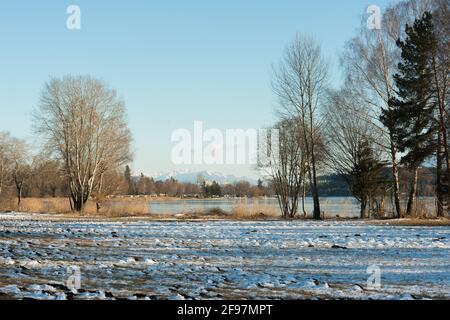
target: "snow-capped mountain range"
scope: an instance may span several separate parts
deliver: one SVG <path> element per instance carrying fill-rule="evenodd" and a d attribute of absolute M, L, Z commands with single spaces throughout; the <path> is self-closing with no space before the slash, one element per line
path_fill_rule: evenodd
<path fill-rule="evenodd" d="M 228 184 L 237 182 L 242 181 L 247 181 L 253 184 L 257 184 L 257 180 L 248 177 L 225 174 L 219 172 L 209 171 L 192 171 L 187 170 L 183 171 L 175 171 L 163 173 L 158 172 L 148 175 L 157 181 L 164 181 L 168 179 L 173 178 L 182 183 L 197 183 L 200 176 L 207 182 L 211 183 L 211 182 L 215 181 L 221 184 Z"/>

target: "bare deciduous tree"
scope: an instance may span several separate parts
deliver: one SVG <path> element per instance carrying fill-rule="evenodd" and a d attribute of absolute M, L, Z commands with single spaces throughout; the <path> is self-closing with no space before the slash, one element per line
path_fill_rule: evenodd
<path fill-rule="evenodd" d="M 37 197 L 48 197 L 66 196 L 65 192 L 67 183 L 61 170 L 61 166 L 60 162 L 54 159 L 48 159 L 45 154 L 40 153 L 33 158 L 31 183 L 29 193 Z"/>
<path fill-rule="evenodd" d="M 123 102 L 118 99 L 115 91 L 110 89 L 101 81 L 88 77 L 79 77 L 67 76 L 61 79 L 52 79 L 46 84 L 42 94 L 40 104 L 35 116 L 37 131 L 45 137 L 48 147 L 62 161 L 65 174 L 69 184 L 72 210 L 83 211 L 85 204 L 94 191 L 101 185 L 104 175 L 109 171 L 115 170 L 131 160 L 130 147 L 131 136 L 125 118 L 125 107 Z"/>
<path fill-rule="evenodd" d="M 296 119 L 300 121 L 305 148 L 303 151 L 306 155 L 308 167 L 308 173 L 314 204 L 314 210 L 313 215 L 314 219 L 321 219 L 321 214 L 317 178 L 319 133 L 321 122 L 321 109 L 326 90 L 328 74 L 328 64 L 322 56 L 320 46 L 311 38 L 297 35 L 293 41 L 287 48 L 284 57 L 276 68 L 274 68 L 272 85 L 273 89 L 279 100 L 279 111 L 284 119 Z"/>
<path fill-rule="evenodd" d="M 20 206 L 24 187 L 31 174 L 31 169 L 30 162 L 31 156 L 27 144 L 23 140 L 10 136 L 9 133 L 0 133 L 0 194 L 1 196 L 5 189 L 14 186 L 16 191 L 18 207 Z"/>
<path fill-rule="evenodd" d="M 367 28 L 365 22 L 361 25 L 359 35 L 348 42 L 342 58 L 342 62 L 346 72 L 347 82 L 347 87 L 351 88 L 353 94 L 357 95 L 367 108 L 364 112 L 353 112 L 354 116 L 366 121 L 369 126 L 374 126 L 379 132 L 379 143 L 384 146 L 385 151 L 389 153 L 393 179 L 392 183 L 395 208 L 397 218 L 402 215 L 400 200 L 399 175 L 398 164 L 399 160 L 392 130 L 383 126 L 378 120 L 383 109 L 389 110 L 391 107 L 389 102 L 393 94 L 394 84 L 392 76 L 396 70 L 399 57 L 399 51 L 396 45 L 396 37 L 400 35 L 402 26 L 397 15 L 392 11 L 388 11 L 384 16 L 382 28 L 379 30 Z"/>
<path fill-rule="evenodd" d="M 341 176 L 346 180 L 353 195 L 360 202 L 360 219 L 368 218 L 367 211 L 370 203 L 376 202 L 381 190 L 380 186 L 383 181 L 381 173 L 383 167 L 383 163 L 381 159 L 381 149 L 376 142 L 377 131 L 364 120 L 363 114 L 368 112 L 368 109 L 363 107 L 363 104 L 347 90 L 344 89 L 330 94 L 330 101 L 327 112 L 327 161 L 330 168 Z M 384 193 L 381 193 L 378 208 L 379 213 L 384 212 Z M 357 110 L 360 116 L 348 116 Z"/>
<path fill-rule="evenodd" d="M 448 119 L 450 112 L 450 104 L 449 100 L 450 94 L 450 57 L 449 53 L 450 49 L 450 2 L 442 0 L 435 0 L 433 8 L 433 12 L 434 34 L 438 40 L 437 45 L 432 54 L 433 85 L 438 106 L 437 119 L 439 126 L 437 150 L 436 154 L 437 170 L 437 184 L 436 188 L 437 198 L 437 216 L 444 216 L 445 213 L 450 214 L 450 144 Z"/>
<path fill-rule="evenodd" d="M 299 119 L 287 119 L 281 121 L 273 128 L 277 130 L 278 136 L 278 142 L 271 137 L 269 145 L 264 148 L 269 154 L 270 164 L 264 167 L 265 173 L 271 180 L 278 198 L 279 205 L 283 218 L 288 219 L 295 218 L 298 212 L 300 195 L 305 196 L 302 192 L 306 174 L 306 161 L 305 144 L 303 138 L 303 133 Z M 272 143 L 277 143 L 277 146 L 273 146 Z M 304 202 L 303 204 L 303 210 L 305 213 Z"/>
<path fill-rule="evenodd" d="M 17 204 L 19 208 L 20 208 L 24 186 L 31 175 L 31 169 L 30 162 L 31 156 L 25 141 L 15 138 L 13 138 L 11 142 L 11 162 L 12 166 L 11 173 L 14 184 L 16 190 L 17 200 Z"/>

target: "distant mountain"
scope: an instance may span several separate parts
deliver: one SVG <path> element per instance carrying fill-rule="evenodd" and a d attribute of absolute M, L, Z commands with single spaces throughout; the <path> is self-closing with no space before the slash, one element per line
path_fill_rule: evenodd
<path fill-rule="evenodd" d="M 242 181 L 247 181 L 252 184 L 257 184 L 257 180 L 248 177 L 229 175 L 217 172 L 209 171 L 171 171 L 173 172 L 161 173 L 156 173 L 149 175 L 156 181 L 164 181 L 173 178 L 179 182 L 184 183 L 198 183 L 198 177 L 201 176 L 208 182 L 210 183 L 214 181 L 218 182 L 220 184 L 228 184 L 237 182 Z"/>

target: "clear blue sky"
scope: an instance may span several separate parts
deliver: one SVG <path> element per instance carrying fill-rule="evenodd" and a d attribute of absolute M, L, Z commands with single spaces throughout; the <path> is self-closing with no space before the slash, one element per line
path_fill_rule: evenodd
<path fill-rule="evenodd" d="M 38 101 L 40 90 L 49 77 L 67 74 L 88 74 L 102 79 L 117 90 L 127 103 L 130 126 L 134 137 L 135 162 L 133 166 L 136 171 L 150 172 L 177 169 L 170 161 L 170 153 L 174 144 L 170 141 L 172 130 L 179 128 L 193 129 L 194 120 L 202 120 L 207 128 L 257 128 L 272 124 L 275 119 L 274 108 L 275 102 L 270 89 L 270 66 L 281 58 L 285 46 L 297 32 L 314 35 L 321 44 L 332 65 L 333 82 L 336 86 L 339 81 L 338 56 L 344 44 L 355 32 L 361 17 L 368 5 L 375 4 L 383 8 L 392 1 L 384 0 L 317 0 L 313 1 L 299 0 L 264 1 L 258 0 L 192 1 L 104 1 L 96 0 L 51 1 L 47 0 L 35 1 L 16 0 L 1 2 L 0 11 L 0 129 L 34 142 L 30 114 Z M 80 5 L 82 13 L 82 30 L 70 32 L 66 27 L 66 8 L 72 4 Z M 254 175 L 248 166 L 203 168 L 241 175 Z"/>

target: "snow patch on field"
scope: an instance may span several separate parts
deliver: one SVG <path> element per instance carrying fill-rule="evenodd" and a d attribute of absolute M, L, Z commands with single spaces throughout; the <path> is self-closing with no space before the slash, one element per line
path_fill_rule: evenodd
<path fill-rule="evenodd" d="M 284 222 L 280 221 L 254 222 L 219 221 L 215 222 L 169 222 L 57 221 L 53 222 L 36 219 L 36 215 L 11 213 L 0 215 L 0 295 L 16 298 L 47 299 L 234 299 L 246 298 L 263 299 L 325 299 L 329 298 L 376 299 L 418 299 L 439 298 L 450 299 L 450 227 L 402 227 L 369 225 L 363 222 Z M 380 268 L 381 286 L 374 289 L 367 285 L 367 268 L 374 265 Z M 79 268 L 81 287 L 74 290 L 68 285 L 73 267 Z"/>

